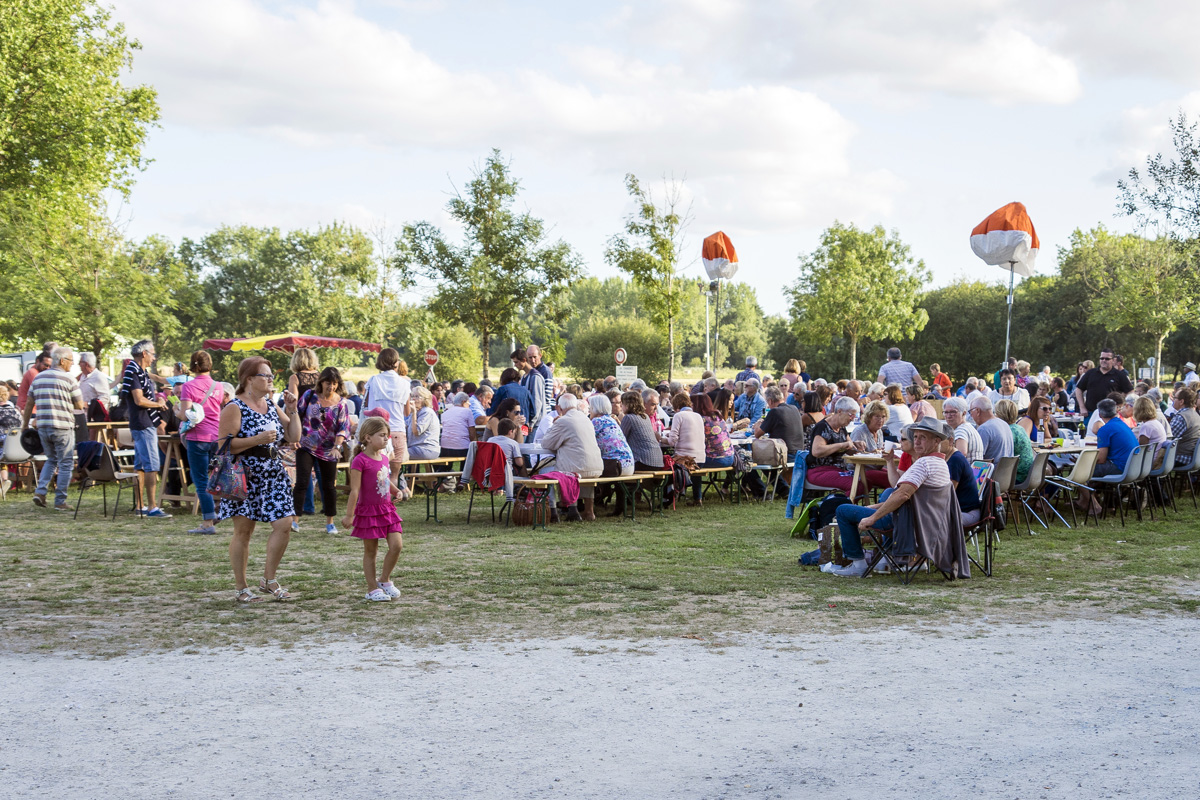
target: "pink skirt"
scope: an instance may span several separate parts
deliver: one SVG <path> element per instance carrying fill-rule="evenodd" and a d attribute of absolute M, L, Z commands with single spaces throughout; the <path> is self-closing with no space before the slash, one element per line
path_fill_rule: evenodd
<path fill-rule="evenodd" d="M 386 539 L 390 532 L 402 532 L 402 521 L 395 508 L 390 502 L 370 504 L 361 504 L 356 508 L 352 536 L 362 539 Z"/>

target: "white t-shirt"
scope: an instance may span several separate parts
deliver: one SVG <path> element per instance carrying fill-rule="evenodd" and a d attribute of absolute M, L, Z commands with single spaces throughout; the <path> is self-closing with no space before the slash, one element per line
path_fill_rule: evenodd
<path fill-rule="evenodd" d="M 412 379 L 406 376 L 400 376 L 394 369 L 373 375 L 367 382 L 366 391 L 367 397 L 363 409 L 364 413 L 375 408 L 384 408 L 388 413 L 391 432 L 402 432 L 404 428 L 404 409 L 411 393 Z"/>
<path fill-rule="evenodd" d="M 950 485 L 952 481 L 946 460 L 936 454 L 923 457 L 916 460 L 900 479 L 901 483 L 912 483 L 915 487 L 928 486 L 935 488 Z"/>
<path fill-rule="evenodd" d="M 1020 387 L 1016 387 L 1012 395 L 1005 396 L 996 390 L 992 390 L 989 394 L 989 398 L 992 402 L 994 407 L 996 402 L 1002 399 L 1006 399 L 1012 401 L 1016 406 L 1018 411 L 1028 408 L 1030 401 L 1030 397 L 1027 390 Z"/>
<path fill-rule="evenodd" d="M 470 409 L 464 406 L 451 406 L 445 410 L 441 418 L 441 444 L 443 448 L 459 450 L 468 449 L 470 444 L 469 431 L 474 425 L 474 417 Z"/>
<path fill-rule="evenodd" d="M 86 376 L 80 375 L 79 384 L 84 404 L 88 404 L 94 399 L 99 399 L 104 406 L 108 407 L 110 403 L 110 380 L 102 371 L 96 369 Z"/>

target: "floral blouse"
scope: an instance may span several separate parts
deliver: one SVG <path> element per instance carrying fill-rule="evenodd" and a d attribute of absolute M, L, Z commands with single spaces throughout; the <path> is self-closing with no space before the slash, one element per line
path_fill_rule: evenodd
<path fill-rule="evenodd" d="M 301 418 L 303 432 L 298 447 L 305 449 L 316 458 L 323 461 L 340 461 L 342 453 L 334 447 L 337 436 L 342 436 L 344 441 L 350 438 L 349 419 L 346 403 L 342 401 L 330 407 L 322 406 L 315 391 L 309 390 L 302 396 L 298 405 L 298 412 Z"/>
<path fill-rule="evenodd" d="M 597 442 L 603 459 L 619 461 L 623 467 L 627 465 L 632 468 L 634 461 L 632 452 L 623 433 L 615 419 L 610 416 L 606 415 L 591 419 L 596 435 Z"/>
<path fill-rule="evenodd" d="M 727 422 L 720 418 L 704 417 L 705 451 L 706 459 L 724 458 L 733 455 L 733 447 Z"/>

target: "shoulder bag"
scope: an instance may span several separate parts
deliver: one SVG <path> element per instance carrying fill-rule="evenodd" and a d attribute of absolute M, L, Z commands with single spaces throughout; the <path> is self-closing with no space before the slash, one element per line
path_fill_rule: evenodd
<path fill-rule="evenodd" d="M 193 402 L 191 406 L 183 413 L 183 419 L 180 423 L 179 428 L 179 432 L 180 440 L 186 442 L 188 433 L 191 429 L 200 424 L 205 420 L 205 414 L 203 406 L 211 396 L 218 385 L 216 381 L 213 380 L 208 391 L 204 395 L 201 401 L 198 403 Z"/>
<path fill-rule="evenodd" d="M 210 461 L 207 492 L 216 500 L 227 499 L 237 501 L 247 500 L 248 488 L 246 474 L 239 457 L 231 453 L 230 448 L 233 436 L 229 435 Z"/>

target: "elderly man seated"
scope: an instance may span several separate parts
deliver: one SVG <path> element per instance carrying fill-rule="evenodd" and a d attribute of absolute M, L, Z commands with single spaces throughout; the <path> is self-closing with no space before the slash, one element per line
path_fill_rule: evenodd
<path fill-rule="evenodd" d="M 594 427 L 577 398 L 572 393 L 565 393 L 559 397 L 557 405 L 559 414 L 541 440 L 543 447 L 554 452 L 556 470 L 563 473 L 573 474 L 579 478 L 593 478 L 601 476 L 603 469 L 602 455 L 596 440 Z M 574 521 L 582 519 L 594 520 L 594 485 L 579 486 L 579 496 L 583 503 L 583 516 L 573 506 L 566 510 L 566 519 Z M 560 505 L 564 505 L 561 490 L 559 494 Z"/>
<path fill-rule="evenodd" d="M 880 503 L 866 507 L 849 504 L 839 506 L 836 513 L 843 553 L 853 562 L 844 568 L 825 565 L 822 569 L 844 577 L 861 577 L 867 572 L 868 564 L 861 542 L 861 532 L 873 527 L 882 530 L 892 530 L 895 523 L 891 514 L 917 494 L 919 489 L 948 489 L 958 517 L 958 506 L 953 494 L 953 483 L 947 463 L 939 450 L 950 433 L 940 421 L 931 418 L 922 420 L 908 427 L 906 432 L 912 443 L 914 463 L 900 478 L 896 488 L 882 493 Z M 895 459 L 894 451 L 885 457 Z M 956 533 L 960 539 L 962 535 L 960 527 Z"/>
<path fill-rule="evenodd" d="M 738 397 L 735 402 L 735 413 L 738 420 L 747 419 L 751 428 L 766 414 L 766 403 L 759 391 L 761 384 L 759 380 L 754 377 L 745 381 L 743 394 Z"/>

